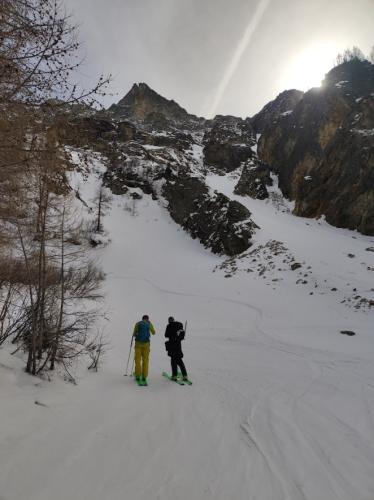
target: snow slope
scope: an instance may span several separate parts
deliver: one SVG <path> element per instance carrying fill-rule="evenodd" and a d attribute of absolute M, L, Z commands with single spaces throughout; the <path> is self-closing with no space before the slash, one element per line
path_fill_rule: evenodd
<path fill-rule="evenodd" d="M 128 196 L 113 196 L 111 209 L 103 221 L 112 242 L 96 251 L 107 275 L 105 328 L 112 344 L 102 371 L 97 374 L 80 372 L 77 387 L 56 378 L 51 384 L 22 374 L 23 361 L 10 356 L 7 349 L 0 351 L 1 424 L 0 429 L 0 500 L 151 500 L 255 499 L 260 500 L 372 500 L 374 496 L 374 346 L 372 309 L 357 309 L 341 302 L 353 287 L 369 294 L 373 281 L 367 268 L 373 265 L 373 254 L 364 249 L 373 246 L 373 239 L 319 222 L 299 219 L 267 202 L 244 200 L 261 229 L 256 235 L 255 249 L 273 239 L 283 242 L 288 252 L 310 272 L 306 284 L 296 284 L 299 269 L 292 272 L 280 256 L 274 268 L 261 274 L 247 271 L 253 255 L 231 264 L 230 278 L 222 267 L 226 259 L 211 255 L 172 221 L 163 207 L 148 196 L 136 202 L 135 213 Z M 124 373 L 133 325 L 143 314 L 149 314 L 158 334 L 152 340 L 149 387 L 139 387 Z M 185 362 L 194 385 L 181 387 L 163 378 L 160 373 L 169 367 L 163 336 L 167 318 L 171 314 L 181 321 L 189 320 L 184 344 Z M 210 186 L 232 196 L 233 176 L 208 178 Z M 92 187 L 79 189 L 89 207 L 94 175 L 85 179 Z M 339 334 L 339 330 L 355 330 L 354 338 Z M 258 259 L 267 258 L 261 250 Z"/>

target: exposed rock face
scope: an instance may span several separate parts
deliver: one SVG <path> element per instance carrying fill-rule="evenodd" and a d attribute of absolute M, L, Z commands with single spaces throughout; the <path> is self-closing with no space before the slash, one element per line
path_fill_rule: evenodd
<path fill-rule="evenodd" d="M 230 255 L 237 255 L 250 247 L 252 235 L 258 226 L 250 219 L 250 212 L 240 203 L 228 199 L 225 195 L 215 192 L 212 196 L 204 183 L 196 177 L 179 176 L 172 179 L 164 185 L 163 193 L 169 204 L 169 211 L 174 220 L 187 230 L 194 238 L 198 238 L 204 246 L 210 248 L 214 253 Z"/>
<path fill-rule="evenodd" d="M 246 195 L 256 199 L 265 199 L 269 197 L 267 186 L 271 186 L 273 182 L 270 175 L 270 168 L 264 163 L 256 159 L 250 159 L 244 164 L 241 176 L 234 190 L 235 194 L 244 196 Z"/>
<path fill-rule="evenodd" d="M 117 103 L 112 105 L 109 110 L 116 119 L 127 120 L 146 124 L 148 128 L 152 128 L 160 130 L 166 130 L 176 124 L 183 122 L 192 126 L 197 126 L 204 123 L 205 120 L 190 114 L 173 100 L 168 100 L 157 93 L 144 83 L 135 84 L 124 98 Z"/>
<path fill-rule="evenodd" d="M 146 194 L 150 194 L 154 199 L 158 198 L 152 187 L 152 185 L 149 181 L 130 169 L 125 169 L 121 166 L 116 167 L 112 166 L 105 174 L 103 181 L 104 181 L 104 185 L 110 188 L 113 194 L 119 195 L 124 194 L 128 191 L 129 188 L 139 188 Z"/>
<path fill-rule="evenodd" d="M 67 126 L 65 120 L 62 121 L 63 126 L 58 126 L 58 130 L 60 138 L 63 142 L 80 146 L 92 145 L 103 139 L 106 140 L 117 137 L 117 126 L 107 119 L 99 118 L 94 116 L 82 117 L 73 117 L 67 122 Z"/>
<path fill-rule="evenodd" d="M 119 122 L 117 126 L 118 134 L 119 139 L 124 141 L 125 142 L 133 140 L 136 138 L 136 127 L 132 123 L 125 121 L 121 122 Z"/>
<path fill-rule="evenodd" d="M 374 234 L 374 66 L 366 61 L 351 61 L 333 69 L 326 77 L 322 88 L 313 89 L 305 94 L 292 113 L 279 118 L 265 129 L 260 139 L 258 149 L 259 157 L 270 165 L 279 176 L 279 185 L 284 195 L 296 201 L 294 214 L 310 217 L 317 217 L 325 215 L 328 222 L 339 227 L 356 229 L 365 234 Z"/>
<path fill-rule="evenodd" d="M 206 132 L 204 136 L 204 160 L 207 165 L 213 166 L 225 173 L 234 170 L 239 167 L 241 163 L 252 156 L 252 148 L 256 143 L 253 130 L 250 121 L 231 116 L 219 116 L 214 117 L 211 129 Z"/>
<path fill-rule="evenodd" d="M 363 61 L 356 59 L 350 61 L 335 67 L 327 73 L 323 82 L 323 87 L 336 87 L 342 89 L 344 94 L 353 98 L 359 98 L 363 96 L 372 94 L 374 89 L 374 74 L 373 65 L 368 61 Z"/>
<path fill-rule="evenodd" d="M 302 182 L 296 195 L 295 214 L 311 217 L 325 215 L 327 221 L 335 225 L 352 229 L 357 229 L 364 234 L 373 235 L 374 231 L 374 99 L 360 101 L 360 107 L 355 109 L 346 122 L 336 133 L 326 148 L 323 158 L 310 173 L 311 179 L 306 184 Z M 370 108 L 373 118 L 369 129 L 365 129 L 359 116 L 361 106 L 366 109 L 362 109 L 362 117 Z"/>
<path fill-rule="evenodd" d="M 170 132 L 166 135 L 167 134 L 157 134 L 159 135 L 152 134 L 148 135 L 146 142 L 152 145 L 162 147 L 172 147 L 181 151 L 189 149 L 193 143 L 193 139 L 190 134 L 176 131 L 174 133 Z"/>
<path fill-rule="evenodd" d="M 281 116 L 286 116 L 292 112 L 303 97 L 304 93 L 295 89 L 287 90 L 281 93 L 272 101 L 267 104 L 261 111 L 251 118 L 251 123 L 256 133 L 261 133 Z"/>

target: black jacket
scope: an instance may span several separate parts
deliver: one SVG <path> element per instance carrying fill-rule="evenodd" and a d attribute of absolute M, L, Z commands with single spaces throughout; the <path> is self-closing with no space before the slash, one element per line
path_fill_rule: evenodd
<path fill-rule="evenodd" d="M 167 325 L 165 333 L 165 337 L 169 339 L 165 344 L 166 349 L 170 357 L 178 357 L 182 358 L 183 354 L 181 346 L 181 342 L 184 338 L 184 332 L 182 323 L 177 321 L 173 321 Z"/>

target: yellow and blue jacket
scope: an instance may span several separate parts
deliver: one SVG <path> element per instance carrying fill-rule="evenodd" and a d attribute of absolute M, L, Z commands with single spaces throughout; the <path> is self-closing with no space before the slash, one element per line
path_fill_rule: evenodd
<path fill-rule="evenodd" d="M 155 335 L 155 331 L 154 327 L 150 321 L 142 320 L 135 324 L 133 335 L 135 338 L 136 342 L 150 342 L 150 334 Z"/>

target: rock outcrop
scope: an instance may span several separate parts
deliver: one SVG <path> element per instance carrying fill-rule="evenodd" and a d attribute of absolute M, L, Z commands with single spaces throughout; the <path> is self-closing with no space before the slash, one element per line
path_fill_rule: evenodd
<path fill-rule="evenodd" d="M 273 182 L 270 175 L 270 169 L 268 165 L 256 159 L 250 159 L 244 164 L 240 178 L 234 190 L 235 194 L 243 196 L 249 196 L 255 199 L 265 199 L 269 197 L 267 186 L 271 186 Z"/>
<path fill-rule="evenodd" d="M 275 99 L 270 102 L 258 113 L 252 117 L 250 121 L 256 133 L 262 133 L 266 128 L 271 126 L 278 118 L 292 113 L 297 105 L 303 97 L 304 93 L 295 89 L 287 90 L 279 94 Z"/>
<path fill-rule="evenodd" d="M 237 255 L 249 248 L 252 243 L 251 238 L 258 227 L 250 218 L 250 212 L 242 205 L 236 201 L 231 200 L 221 193 L 215 192 L 211 194 L 203 181 L 195 177 L 180 175 L 169 180 L 163 187 L 163 193 L 169 204 L 169 211 L 173 219 L 190 233 L 193 238 L 198 238 L 203 245 L 218 254 Z"/>
<path fill-rule="evenodd" d="M 374 65 L 366 61 L 354 60 L 337 67 L 328 73 L 321 88 L 312 89 L 306 93 L 291 113 L 280 117 L 265 128 L 259 142 L 258 151 L 259 157 L 268 164 L 279 176 L 279 186 L 284 194 L 295 202 L 294 214 L 309 217 L 325 216 L 327 221 L 335 226 L 354 229 L 369 235 L 374 235 Z"/>
<path fill-rule="evenodd" d="M 207 165 L 215 167 L 223 173 L 232 171 L 239 167 L 242 163 L 252 156 L 252 149 L 256 143 L 253 129 L 249 121 L 239 118 L 231 116 L 221 116 L 219 115 L 214 118 L 211 128 L 205 132 L 204 139 L 204 160 Z"/>
<path fill-rule="evenodd" d="M 79 116 L 71 116 L 67 121 L 64 117 L 61 121 L 57 118 L 57 128 L 60 140 L 65 143 L 81 147 L 92 145 L 94 145 L 103 140 L 118 139 L 117 130 L 117 126 L 107 119 L 94 116 L 81 117 Z"/>

